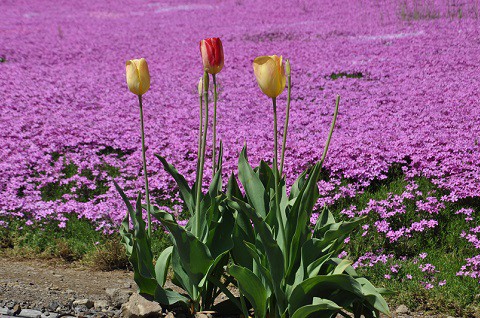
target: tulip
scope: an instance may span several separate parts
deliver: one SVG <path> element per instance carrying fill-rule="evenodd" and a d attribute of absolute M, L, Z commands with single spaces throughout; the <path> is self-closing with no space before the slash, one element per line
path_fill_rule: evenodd
<path fill-rule="evenodd" d="M 142 59 L 135 59 L 126 61 L 126 78 L 129 90 L 133 93 L 140 96 L 146 93 L 150 86 L 150 76 L 147 63 L 145 59 L 141 58 Z"/>
<path fill-rule="evenodd" d="M 224 65 L 224 59 L 223 46 L 221 40 L 218 38 L 209 38 L 200 41 L 200 50 L 202 58 L 203 65 L 206 72 L 213 75 L 219 73 L 222 69 Z"/>
<path fill-rule="evenodd" d="M 280 211 L 280 194 L 279 183 L 280 181 L 278 167 L 278 153 L 277 112 L 276 97 L 282 93 L 285 88 L 286 83 L 286 79 L 281 56 L 273 55 L 271 56 L 261 56 L 256 58 L 253 63 L 254 72 L 259 86 L 263 93 L 272 99 L 273 105 L 273 109 L 274 123 L 273 127 L 274 137 L 274 154 L 272 170 L 274 174 L 275 194 L 275 203 L 277 218 L 280 222 L 279 227 L 279 233 L 285 243 L 286 239 L 284 228 L 284 223 L 285 221 Z"/>
<path fill-rule="evenodd" d="M 218 100 L 217 89 L 216 74 L 220 72 L 224 65 L 224 59 L 223 46 L 221 40 L 218 38 L 208 38 L 200 41 L 200 49 L 204 70 L 207 74 L 212 74 L 213 83 L 214 89 L 214 103 L 213 126 L 213 136 L 212 159 L 212 164 L 213 166 L 212 171 L 214 175 L 217 169 L 216 164 L 216 160 L 217 118 L 217 98 Z"/>
<path fill-rule="evenodd" d="M 256 58 L 253 63 L 254 72 L 257 80 L 258 85 L 264 94 L 271 98 L 275 98 L 282 93 L 285 88 L 286 82 L 286 78 L 282 62 L 282 56 L 278 57 L 276 54 L 271 56 L 261 56 Z"/>
<path fill-rule="evenodd" d="M 147 208 L 148 230 L 149 238 L 152 234 L 151 221 L 149 189 L 147 173 L 146 155 L 145 138 L 144 128 L 143 107 L 142 95 L 147 92 L 150 86 L 150 77 L 147 63 L 145 58 L 129 60 L 126 63 L 126 78 L 128 87 L 130 91 L 138 96 L 140 113 L 141 133 L 142 152 L 142 156 L 144 175 Z"/>

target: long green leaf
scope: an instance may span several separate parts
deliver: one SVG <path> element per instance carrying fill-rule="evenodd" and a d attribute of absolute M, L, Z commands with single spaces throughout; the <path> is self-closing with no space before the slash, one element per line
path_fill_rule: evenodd
<path fill-rule="evenodd" d="M 262 218 L 266 217 L 265 190 L 265 188 L 258 176 L 253 170 L 250 166 L 247 159 L 246 151 L 246 147 L 244 147 L 241 153 L 239 158 L 238 169 L 238 175 L 241 182 L 245 190 L 248 201 L 250 204 L 257 212 Z"/>
<path fill-rule="evenodd" d="M 160 303 L 162 305 L 173 305 L 180 302 L 185 304 L 188 305 L 190 301 L 188 298 L 172 290 L 166 289 L 159 285 L 157 285 L 154 296 L 156 301 Z"/>
<path fill-rule="evenodd" d="M 363 297 L 361 284 L 348 275 L 329 275 L 327 276 L 318 276 L 307 279 L 296 286 L 293 290 L 289 300 L 289 312 L 292 313 L 298 309 L 311 303 L 314 297 L 317 297 L 329 299 L 329 297 L 337 291 L 342 290 L 349 292 L 360 297 Z"/>
<path fill-rule="evenodd" d="M 229 201 L 229 206 L 238 211 L 246 214 L 251 219 L 254 224 L 255 228 L 260 237 L 268 260 L 269 268 L 272 278 L 275 296 L 276 296 L 279 312 L 284 312 L 287 306 L 285 294 L 283 288 L 285 283 L 284 279 L 285 267 L 284 258 L 281 250 L 274 238 L 271 230 L 261 217 L 256 212 L 253 208 L 243 201 L 233 198 L 234 201 Z"/>
<path fill-rule="evenodd" d="M 185 178 L 179 173 L 175 167 L 167 162 L 165 158 L 157 154 L 156 156 L 161 162 L 165 170 L 173 177 L 179 188 L 180 194 L 188 209 L 190 213 L 190 215 L 194 215 L 195 207 L 194 192 L 190 188 Z"/>
<path fill-rule="evenodd" d="M 306 318 L 311 317 L 312 314 L 315 314 L 315 317 L 329 317 L 336 312 L 342 309 L 335 303 L 329 300 L 320 298 L 314 297 L 311 305 L 307 305 L 300 308 L 295 311 L 291 317 L 292 318 Z"/>
<path fill-rule="evenodd" d="M 241 292 L 249 301 L 252 305 L 254 309 L 255 313 L 255 317 L 262 318 L 266 318 L 267 304 L 267 292 L 263 285 L 262 281 L 251 271 L 248 269 L 237 265 L 233 265 L 229 267 L 228 272 L 237 279 L 239 288 Z"/>
<path fill-rule="evenodd" d="M 162 286 L 163 287 L 165 283 L 168 272 L 168 270 L 170 263 L 173 247 L 174 246 L 170 246 L 166 248 L 165 248 L 159 256 L 156 262 L 155 267 L 155 272 L 156 278 L 158 285 Z"/>
<path fill-rule="evenodd" d="M 182 264 L 183 269 L 185 270 L 189 277 L 197 286 L 201 287 L 201 285 L 204 281 L 204 278 L 214 261 L 207 246 L 196 238 L 192 233 L 187 231 L 184 227 L 179 226 L 171 214 L 154 208 L 152 215 L 164 225 L 168 228 L 174 239 L 174 243 Z"/>

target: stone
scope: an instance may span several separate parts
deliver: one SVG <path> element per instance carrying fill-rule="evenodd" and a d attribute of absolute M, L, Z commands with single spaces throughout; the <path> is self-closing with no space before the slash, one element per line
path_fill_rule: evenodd
<path fill-rule="evenodd" d="M 12 312 L 14 316 L 19 315 L 22 310 L 20 304 L 15 304 L 12 309 Z"/>
<path fill-rule="evenodd" d="M 77 307 L 80 306 L 84 306 L 89 309 L 93 307 L 94 305 L 93 301 L 92 301 L 88 299 L 78 299 L 73 302 L 73 306 Z"/>
<path fill-rule="evenodd" d="M 167 313 L 167 315 L 163 318 L 175 318 L 175 315 L 171 312 Z"/>
<path fill-rule="evenodd" d="M 398 306 L 395 312 L 398 314 L 409 314 L 410 312 L 410 311 L 407 306 L 402 304 Z"/>
<path fill-rule="evenodd" d="M 121 317 L 126 318 L 158 318 L 162 317 L 162 309 L 160 305 L 156 302 L 152 301 L 137 293 L 135 293 L 130 296 L 129 302 L 123 304 L 121 308 Z"/>
<path fill-rule="evenodd" d="M 94 302 L 94 308 L 98 310 L 105 309 L 109 306 L 107 301 L 105 300 L 98 300 Z"/>
<path fill-rule="evenodd" d="M 123 304 L 128 302 L 130 298 L 130 297 L 133 293 L 132 291 L 128 289 L 114 288 L 106 288 L 106 293 L 112 306 L 116 308 L 120 308 Z"/>
<path fill-rule="evenodd" d="M 22 317 L 31 318 L 40 318 L 42 316 L 42 312 L 38 310 L 27 309 L 23 309 L 20 314 Z"/>

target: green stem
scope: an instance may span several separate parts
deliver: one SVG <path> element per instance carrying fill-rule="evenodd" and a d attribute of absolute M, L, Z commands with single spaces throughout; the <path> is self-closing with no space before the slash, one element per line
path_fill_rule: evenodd
<path fill-rule="evenodd" d="M 199 172 L 200 160 L 202 153 L 202 146 L 203 126 L 203 99 L 201 94 L 199 97 L 200 110 L 199 119 L 199 123 L 198 144 L 197 158 L 196 173 L 196 182 L 195 186 L 199 185 L 201 181 L 199 181 Z"/>
<path fill-rule="evenodd" d="M 201 228 L 200 227 L 200 208 L 202 188 L 203 174 L 204 168 L 204 164 L 206 145 L 206 140 L 208 128 L 208 89 L 206 88 L 205 82 L 203 86 L 204 88 L 205 114 L 204 126 L 202 142 L 202 152 L 200 157 L 199 172 L 199 176 L 196 191 L 195 217 L 195 224 L 194 233 L 198 239 L 202 239 L 199 237 Z"/>
<path fill-rule="evenodd" d="M 217 89 L 216 78 L 216 74 L 212 74 L 213 81 L 214 87 L 214 104 L 213 125 L 213 146 L 212 155 L 213 167 L 212 176 L 215 175 L 216 171 L 216 138 L 217 120 L 216 122 L 217 116 Z"/>
<path fill-rule="evenodd" d="M 274 154 L 273 165 L 275 184 L 275 197 L 276 211 L 277 217 L 279 224 L 279 232 L 284 244 L 285 251 L 284 256 L 285 254 L 285 260 L 289 259 L 288 258 L 287 254 L 287 244 L 286 240 L 285 233 L 283 218 L 281 214 L 280 205 L 280 197 L 279 182 L 278 159 L 278 146 L 277 119 L 277 115 L 276 98 L 272 98 L 273 105 L 274 123 Z"/>
<path fill-rule="evenodd" d="M 331 139 L 334 129 L 335 126 L 338 113 L 340 98 L 340 97 L 338 94 L 336 100 L 335 105 L 335 109 L 333 118 L 331 124 L 328 137 L 325 144 L 323 153 L 319 164 L 322 166 L 327 154 Z"/>
<path fill-rule="evenodd" d="M 288 90 L 287 102 L 286 115 L 283 134 L 282 149 L 281 157 L 280 172 L 280 176 L 282 176 L 283 175 L 284 161 L 286 146 L 287 133 L 289 120 L 290 107 L 291 99 L 291 76 L 289 75 L 287 76 Z"/>
<path fill-rule="evenodd" d="M 149 194 L 148 180 L 146 162 L 145 138 L 144 128 L 143 107 L 142 99 L 142 95 L 138 95 L 139 101 L 140 114 L 141 128 L 141 133 L 142 151 L 143 165 L 145 184 L 146 197 L 147 205 L 148 230 L 148 236 L 150 237 L 152 236 L 151 229 L 150 201 Z"/>

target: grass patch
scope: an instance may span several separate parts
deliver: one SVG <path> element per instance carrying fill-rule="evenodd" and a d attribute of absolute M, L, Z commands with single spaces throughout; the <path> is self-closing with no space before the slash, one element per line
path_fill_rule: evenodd
<path fill-rule="evenodd" d="M 336 80 L 340 78 L 356 78 L 354 79 L 362 78 L 364 77 L 363 73 L 359 72 L 348 73 L 346 72 L 341 72 L 337 73 L 330 73 L 332 74 L 328 77 L 331 78 L 329 79 Z"/>
<path fill-rule="evenodd" d="M 434 219 L 439 223 L 436 227 L 415 233 L 409 238 L 402 237 L 397 241 L 392 243 L 381 233 L 374 231 L 374 222 L 380 219 L 377 213 L 371 212 L 367 214 L 364 224 L 369 225 L 369 234 L 364 236 L 362 229 L 352 234 L 347 249 L 350 259 L 354 260 L 368 252 L 395 255 L 385 263 L 377 262 L 371 267 L 362 267 L 357 271 L 371 279 L 375 286 L 385 287 L 397 293 L 389 298 L 391 305 L 405 304 L 412 310 L 417 310 L 447 313 L 455 316 L 478 317 L 480 313 L 480 288 L 477 280 L 456 275 L 466 259 L 478 253 L 470 243 L 459 235 L 475 224 L 466 224 L 463 215 L 454 215 L 461 208 L 475 208 L 478 214 L 478 205 L 475 200 L 465 200 L 454 203 L 444 202 L 445 207 L 431 215 L 418 209 L 416 202 L 433 197 L 439 200 L 445 193 L 426 178 L 415 178 L 418 194 L 414 199 L 403 200 L 404 212 L 388 219 L 393 229 L 398 229 L 423 219 Z M 349 219 L 340 212 L 355 205 L 357 211 L 367 208 L 370 201 L 391 200 L 393 195 L 400 195 L 406 191 L 407 182 L 401 171 L 401 166 L 392 165 L 386 179 L 375 181 L 361 193 L 353 198 L 342 198 L 330 209 L 338 218 Z M 436 267 L 432 275 L 422 272 L 420 265 L 430 264 Z M 391 268 L 396 264 L 400 272 L 392 274 Z M 418 257 L 421 252 L 428 256 L 424 259 Z M 407 274 L 412 275 L 412 279 L 407 278 Z M 432 284 L 431 288 L 426 284 Z"/>
<path fill-rule="evenodd" d="M 0 227 L 0 254 L 7 257 L 34 259 L 43 259 L 58 258 L 68 263 L 75 262 L 80 262 L 101 270 L 124 269 L 128 268 L 128 262 L 123 245 L 121 245 L 119 234 L 106 235 L 96 230 L 96 226 L 86 219 L 79 219 L 72 214 L 66 223 L 66 227 L 60 230 L 57 222 L 50 222 L 42 224 L 25 225 L 25 221 L 12 219 L 8 220 L 2 219 L 8 223 L 8 228 Z M 162 229 L 158 229 L 153 232 L 152 243 L 152 250 L 156 258 L 170 243 L 168 236 Z"/>

